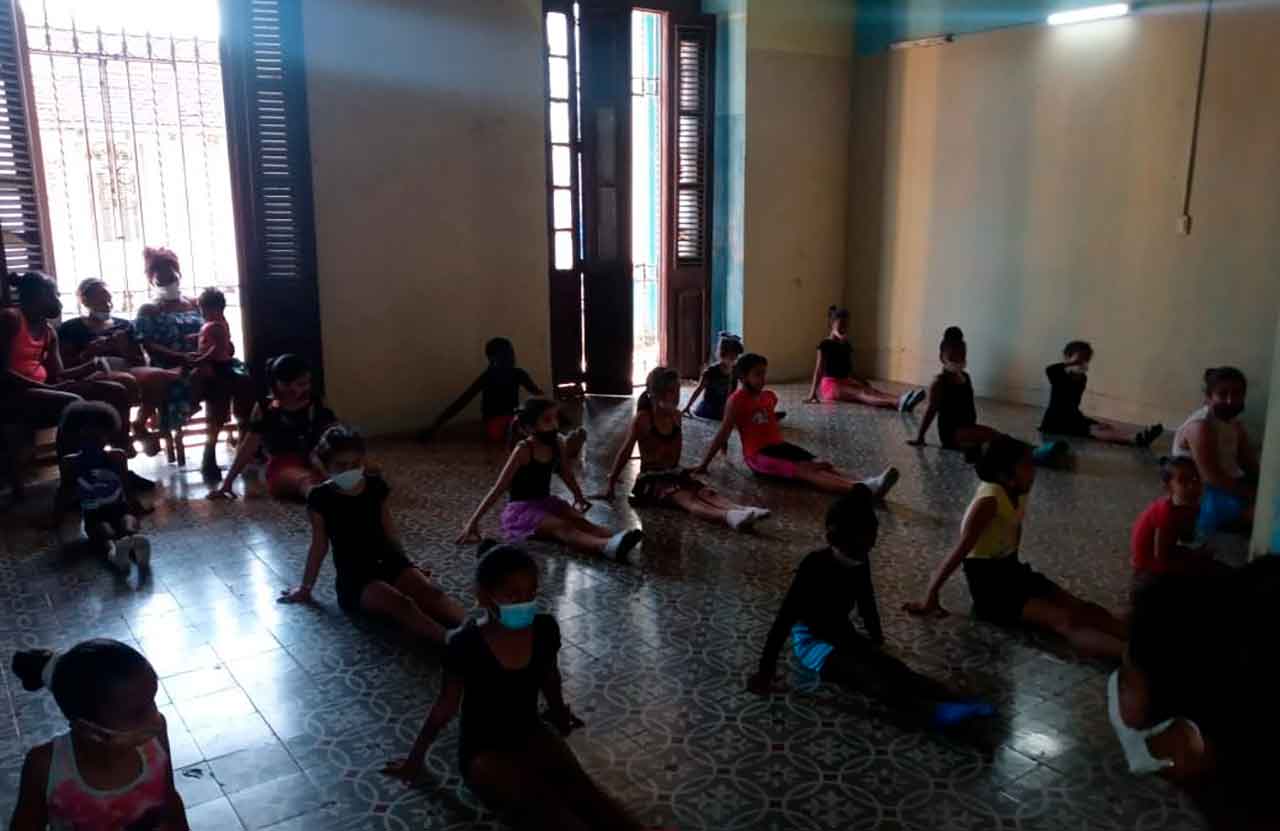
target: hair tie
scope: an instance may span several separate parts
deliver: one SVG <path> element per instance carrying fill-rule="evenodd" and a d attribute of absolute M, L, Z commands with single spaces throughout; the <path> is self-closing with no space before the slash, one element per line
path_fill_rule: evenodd
<path fill-rule="evenodd" d="M 54 650 L 41 672 L 41 680 L 45 688 L 52 690 L 52 684 L 57 665 L 61 658 L 63 653 Z"/>

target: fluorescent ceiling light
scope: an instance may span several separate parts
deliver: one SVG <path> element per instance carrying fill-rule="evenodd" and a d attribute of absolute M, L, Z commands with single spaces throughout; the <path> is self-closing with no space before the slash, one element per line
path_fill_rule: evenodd
<path fill-rule="evenodd" d="M 1092 6 L 1055 13 L 1048 16 L 1047 21 L 1049 25 L 1062 25 L 1093 21 L 1124 16 L 1129 13 L 1130 7 L 1129 3 L 1117 3 Z"/>

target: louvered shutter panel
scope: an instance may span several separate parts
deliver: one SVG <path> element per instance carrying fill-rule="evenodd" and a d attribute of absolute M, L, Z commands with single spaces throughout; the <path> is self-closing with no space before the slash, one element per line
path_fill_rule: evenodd
<path fill-rule="evenodd" d="M 302 0 L 223 0 L 224 30 L 224 76 L 227 89 L 228 129 L 233 158 L 234 188 L 246 310 L 246 347 L 255 368 L 281 352 L 299 352 L 320 368 L 321 353 L 312 186 L 302 34 Z"/>
<path fill-rule="evenodd" d="M 0 227 L 3 233 L 3 265 L 6 271 L 47 271 L 49 267 L 44 250 L 38 188 L 39 172 L 37 168 L 27 104 L 26 65 L 22 51 L 15 0 L 0 0 Z"/>
<path fill-rule="evenodd" d="M 712 128 L 714 113 L 714 86 L 713 82 L 715 17 L 703 15 L 671 15 L 670 140 L 674 155 L 668 190 L 671 241 L 666 300 L 667 340 L 665 361 L 686 377 L 697 377 L 709 351 L 711 257 L 710 253 L 712 192 L 711 183 Z"/>

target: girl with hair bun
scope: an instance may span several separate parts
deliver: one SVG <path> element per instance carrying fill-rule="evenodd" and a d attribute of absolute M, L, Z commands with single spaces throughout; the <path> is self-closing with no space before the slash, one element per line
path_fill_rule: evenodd
<path fill-rule="evenodd" d="M 175 787 L 166 724 L 155 703 L 158 686 L 157 674 L 143 655 L 120 641 L 100 639 L 82 642 L 63 654 L 41 649 L 18 652 L 12 660 L 12 671 L 29 693 L 48 688 L 69 725 L 68 731 L 28 752 L 22 770 L 18 799 L 10 826 L 13 831 L 131 831 L 135 829 L 189 830 L 183 802 Z"/>
<path fill-rule="evenodd" d="M 728 332 L 720 332 L 716 351 L 718 360 L 708 365 L 703 371 L 698 384 L 690 396 L 683 411 L 686 416 L 692 414 L 699 418 L 720 422 L 723 418 L 725 405 L 733 389 L 733 371 L 735 360 L 745 352 L 741 337 Z"/>
<path fill-rule="evenodd" d="M 829 335 L 817 346 L 817 356 L 810 393 L 807 402 L 814 403 L 819 401 L 834 402 L 838 401 L 860 403 L 869 406 L 909 413 L 926 397 L 925 390 L 917 388 L 896 396 L 880 391 L 866 381 L 853 376 L 852 348 L 848 341 L 849 310 L 832 305 L 828 310 Z"/>

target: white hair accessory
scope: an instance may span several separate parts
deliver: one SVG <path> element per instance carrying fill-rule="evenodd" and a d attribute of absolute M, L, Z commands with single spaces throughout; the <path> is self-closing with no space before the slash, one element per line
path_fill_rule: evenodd
<path fill-rule="evenodd" d="M 41 678 L 44 688 L 51 689 L 54 675 L 58 663 L 62 657 L 62 653 L 54 650 L 42 671 Z"/>

